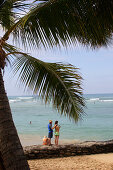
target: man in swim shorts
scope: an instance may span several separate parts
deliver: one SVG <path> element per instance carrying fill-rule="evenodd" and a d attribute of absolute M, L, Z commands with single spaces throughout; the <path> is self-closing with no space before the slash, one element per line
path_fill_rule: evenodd
<path fill-rule="evenodd" d="M 53 120 L 49 120 L 48 129 L 49 132 L 48 133 L 49 143 L 47 144 L 51 145 L 51 139 L 53 136 L 52 121 Z"/>

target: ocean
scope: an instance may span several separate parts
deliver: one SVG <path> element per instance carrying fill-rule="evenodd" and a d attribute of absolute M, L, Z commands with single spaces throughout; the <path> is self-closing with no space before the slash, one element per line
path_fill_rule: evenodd
<path fill-rule="evenodd" d="M 52 108 L 52 104 L 48 105 L 45 105 L 38 97 L 34 96 L 16 96 L 8 97 L 9 99 L 10 104 L 14 121 L 21 141 L 23 146 L 24 145 L 41 144 L 43 136 L 47 136 L 48 135 L 48 131 L 47 127 L 48 123 L 49 120 L 53 120 L 53 125 L 56 120 L 58 120 L 61 127 L 60 132 L 60 142 L 63 143 L 72 143 L 78 141 L 98 141 L 109 140 L 113 139 L 113 94 L 86 94 L 88 95 L 84 95 L 86 102 L 86 108 L 83 109 L 85 113 L 82 118 L 79 122 L 75 124 L 76 123 L 68 118 L 69 117 L 61 116 L 57 111 Z M 53 137 L 53 141 L 54 143 L 54 139 Z"/>

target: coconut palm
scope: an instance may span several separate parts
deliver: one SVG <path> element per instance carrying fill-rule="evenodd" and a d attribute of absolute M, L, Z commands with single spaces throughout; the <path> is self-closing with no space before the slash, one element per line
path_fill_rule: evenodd
<path fill-rule="evenodd" d="M 43 46 L 45 48 L 51 48 L 55 46 L 61 47 L 61 45 L 66 46 L 71 44 L 75 44 L 78 42 L 84 45 L 92 47 L 96 47 L 104 45 L 106 46 L 111 40 L 113 28 L 113 21 L 112 17 L 113 5 L 112 1 L 98 0 L 93 1 L 89 0 L 50 0 L 41 1 L 35 0 L 30 2 L 26 0 L 2 0 L 0 6 L 0 23 L 1 27 L 5 32 L 0 41 L 0 153 L 1 169 L 13 170 L 14 169 L 25 170 L 29 169 L 28 165 L 26 161 L 22 147 L 19 140 L 15 126 L 13 122 L 11 111 L 6 93 L 5 91 L 3 79 L 3 71 L 7 63 L 11 63 L 13 56 L 13 62 L 12 66 L 15 74 L 19 71 L 19 78 L 23 83 L 26 88 L 30 88 L 34 93 L 38 93 L 45 102 L 46 103 L 52 101 L 53 107 L 57 108 L 60 113 L 66 115 L 70 118 L 73 118 L 76 122 L 80 119 L 83 112 L 84 100 L 82 94 L 81 81 L 82 79 L 75 67 L 69 64 L 55 63 L 48 63 L 37 59 L 37 55 L 34 57 L 8 43 L 9 36 L 13 36 L 14 40 L 18 42 L 21 41 L 24 47 L 35 48 Z M 106 19 L 106 13 L 108 17 Z"/>

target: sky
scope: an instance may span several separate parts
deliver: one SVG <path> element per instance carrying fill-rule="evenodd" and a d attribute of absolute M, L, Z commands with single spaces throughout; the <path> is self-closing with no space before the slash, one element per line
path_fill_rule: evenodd
<path fill-rule="evenodd" d="M 111 43 L 111 47 L 107 47 L 107 48 L 102 47 L 98 49 L 93 50 L 89 48 L 83 47 L 82 45 L 78 44 L 74 46 L 70 46 L 66 48 L 62 47 L 59 49 L 56 47 L 52 49 L 48 49 L 46 50 L 42 48 L 43 49 L 38 49 L 31 51 L 29 48 L 29 53 L 30 53 L 35 57 L 40 59 L 44 61 L 53 62 L 59 62 L 68 63 L 72 64 L 78 68 L 80 68 L 80 73 L 83 78 L 82 85 L 83 89 L 83 93 L 88 94 L 109 93 L 113 93 L 113 46 Z M 24 91 L 24 89 L 22 86 L 18 87 L 19 85 L 15 82 L 17 82 L 17 77 L 13 77 L 9 68 L 5 69 L 4 79 L 6 91 L 8 95 L 8 96 L 19 95 L 28 95 L 33 93 L 29 91 Z M 11 36 L 8 41 L 12 43 L 12 41 Z M 2 36 L 4 32 L 0 31 L 0 35 Z"/>
<path fill-rule="evenodd" d="M 113 47 L 108 47 L 106 48 L 102 47 L 98 49 L 93 50 L 82 46 L 77 44 L 76 46 L 71 46 L 66 48 L 62 47 L 59 49 L 55 47 L 56 48 L 46 50 L 42 49 L 38 49 L 31 51 L 29 50 L 33 56 L 38 58 L 44 61 L 53 62 L 57 62 L 70 63 L 77 67 L 78 68 L 80 68 L 79 72 L 83 78 L 82 85 L 84 94 L 113 93 Z M 24 87 L 18 87 L 17 81 L 17 77 L 13 77 L 10 73 L 10 69 L 6 68 L 4 76 L 4 80 L 6 89 L 8 96 L 19 95 L 28 95 L 33 94 L 29 91 L 24 91 Z"/>

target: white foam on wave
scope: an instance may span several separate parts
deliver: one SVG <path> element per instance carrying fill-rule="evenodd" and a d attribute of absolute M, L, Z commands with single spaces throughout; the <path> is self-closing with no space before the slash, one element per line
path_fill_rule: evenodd
<path fill-rule="evenodd" d="M 91 98 L 90 101 L 99 101 L 99 98 Z"/>
<path fill-rule="evenodd" d="M 102 102 L 113 102 L 113 100 L 99 100 Z"/>
<path fill-rule="evenodd" d="M 14 99 L 9 99 L 9 103 L 13 103 L 22 102 L 27 102 L 25 103 L 33 102 L 33 103 L 37 101 L 32 97 L 18 97 Z"/>
<path fill-rule="evenodd" d="M 17 99 L 13 100 L 11 99 L 10 98 L 9 103 L 14 103 L 22 101 L 20 100 L 15 100 Z"/>
<path fill-rule="evenodd" d="M 102 99 L 96 98 L 92 98 L 87 101 L 96 102 L 96 101 L 103 102 L 113 102 L 113 99 Z"/>
<path fill-rule="evenodd" d="M 33 97 L 18 97 L 18 99 L 25 100 L 33 99 Z"/>

